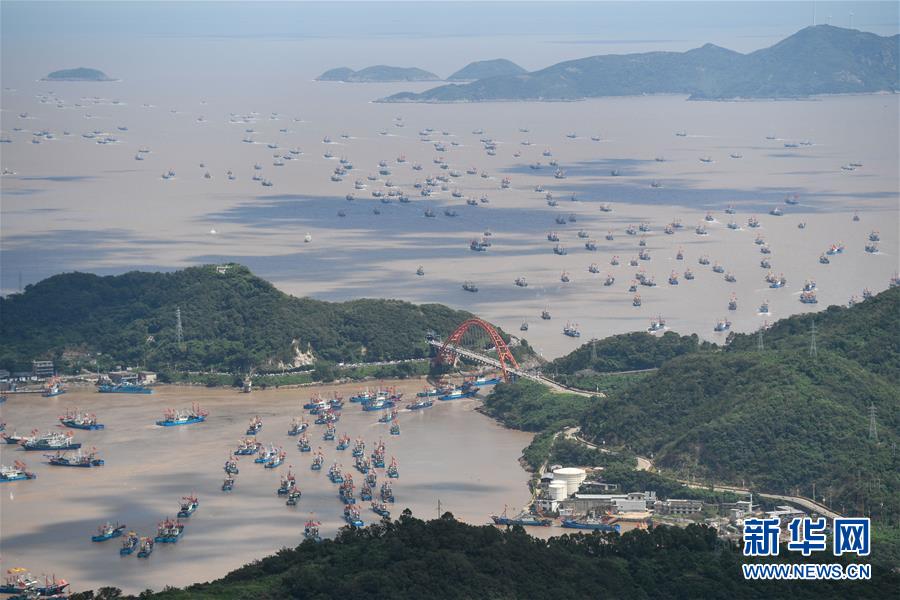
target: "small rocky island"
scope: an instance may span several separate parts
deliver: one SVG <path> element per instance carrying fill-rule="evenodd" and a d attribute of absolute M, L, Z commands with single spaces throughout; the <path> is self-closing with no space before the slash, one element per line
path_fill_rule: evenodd
<path fill-rule="evenodd" d="M 115 81 L 115 79 L 108 77 L 104 72 L 97 69 L 82 67 L 59 70 L 49 73 L 42 81 L 90 81 L 94 82 L 99 81 Z"/>
<path fill-rule="evenodd" d="M 414 67 L 400 67 L 381 65 L 375 65 L 356 71 L 346 67 L 331 69 L 321 74 L 316 81 L 334 81 L 360 83 L 405 82 L 424 81 L 439 81 L 440 77 L 433 73 Z"/>

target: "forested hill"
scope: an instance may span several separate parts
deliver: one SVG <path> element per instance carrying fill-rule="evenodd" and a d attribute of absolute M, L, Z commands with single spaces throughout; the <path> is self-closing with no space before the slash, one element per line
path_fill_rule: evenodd
<path fill-rule="evenodd" d="M 140 598 L 166 600 L 248 599 L 261 600 L 338 598 L 343 600 L 506 599 L 682 599 L 737 600 L 787 598 L 795 600 L 825 600 L 849 598 L 888 598 L 900 583 L 900 575 L 875 563 L 870 581 L 792 581 L 770 582 L 743 579 L 741 551 L 718 542 L 715 530 L 694 524 L 683 529 L 661 526 L 650 531 L 636 530 L 620 536 L 612 534 L 571 535 L 545 540 L 534 538 L 518 527 L 503 531 L 493 526 L 471 526 L 456 521 L 449 513 L 426 523 L 404 512 L 398 521 L 378 523 L 363 530 L 344 529 L 335 539 L 317 543 L 310 541 L 245 566 L 216 581 L 197 584 L 184 589 L 167 589 L 157 594 L 141 593 Z M 95 592 L 73 594 L 70 600 L 125 599 L 116 589 L 104 588 Z M 822 556 L 803 559 L 798 552 L 790 558 L 794 562 L 826 561 Z M 826 562 L 847 562 L 846 558 L 828 557 Z"/>
<path fill-rule="evenodd" d="M 653 457 L 655 465 L 686 478 L 693 476 L 775 492 L 810 495 L 815 483 L 817 496 L 839 511 L 895 519 L 900 513 L 900 456 L 895 449 L 900 439 L 900 397 L 897 392 L 900 351 L 896 337 L 900 329 L 900 288 L 891 289 L 850 308 L 833 307 L 818 314 L 797 316 L 780 321 L 764 334 L 765 349 L 758 351 L 756 335 L 735 335 L 725 350 L 682 354 L 663 363 L 661 367 L 623 392 L 595 406 L 581 418 L 585 435 Z M 817 322 L 817 355 L 809 353 L 812 318 Z M 870 409 L 875 411 L 877 438 L 870 436 Z"/>
<path fill-rule="evenodd" d="M 600 55 L 562 62 L 534 72 L 490 77 L 463 85 L 452 84 L 439 86 L 420 93 L 405 92 L 392 95 L 382 100 L 386 102 L 459 102 L 533 100 L 576 100 L 595 97 L 655 94 L 684 94 L 696 99 L 771 98 L 793 98 L 824 94 L 863 93 L 900 90 L 900 36 L 883 37 L 872 33 L 826 25 L 805 28 L 770 47 L 743 54 L 710 44 L 685 52 L 650 52 L 638 54 Z"/>
<path fill-rule="evenodd" d="M 35 358 L 98 352 L 122 365 L 144 365 L 152 369 L 167 366 L 187 370 L 214 369 L 245 371 L 253 367 L 293 360 L 292 343 L 296 339 L 302 352 L 310 345 L 317 359 L 346 362 L 403 359 L 429 355 L 424 336 L 430 329 L 444 336 L 470 315 L 438 304 L 417 305 L 396 300 L 365 299 L 339 303 L 289 296 L 240 265 L 230 265 L 224 274 L 210 265 L 166 273 L 135 272 L 105 277 L 83 273 L 60 274 L 26 287 L 25 292 L 0 299 L 0 367 L 10 370 L 30 369 L 30 361 Z M 184 334 L 181 348 L 176 343 L 176 308 L 180 308 Z"/>

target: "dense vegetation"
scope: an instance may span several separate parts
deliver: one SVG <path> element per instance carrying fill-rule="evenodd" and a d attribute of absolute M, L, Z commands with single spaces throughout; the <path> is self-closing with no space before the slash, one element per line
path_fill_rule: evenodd
<path fill-rule="evenodd" d="M 593 97 L 653 94 L 684 94 L 699 99 L 762 98 L 804 97 L 817 94 L 860 93 L 898 90 L 900 86 L 900 36 L 884 37 L 871 33 L 825 25 L 806 28 L 770 47 L 746 55 L 710 44 L 685 52 L 651 52 L 639 54 L 603 55 L 562 62 L 530 73 L 491 77 L 463 85 L 455 84 L 443 85 L 421 93 L 403 92 L 384 98 L 385 102 L 459 102 L 513 100 L 574 100 Z"/>
<path fill-rule="evenodd" d="M 900 289 L 892 289 L 850 309 L 833 308 L 816 316 L 819 329 L 817 358 L 808 354 L 810 314 L 779 321 L 766 335 L 767 350 L 757 352 L 753 336 L 737 336 L 725 352 L 693 353 L 670 359 L 658 370 L 616 396 L 593 406 L 581 419 L 583 433 L 597 441 L 627 447 L 636 452 L 653 457 L 656 466 L 679 474 L 756 487 L 767 492 L 812 495 L 815 483 L 816 497 L 842 512 L 863 514 L 894 523 L 900 516 L 900 457 L 895 451 L 900 423 L 900 400 L 897 393 L 899 350 L 895 337 L 900 328 Z M 878 440 L 869 439 L 869 406 L 875 406 Z"/>
<path fill-rule="evenodd" d="M 592 340 L 570 353 L 551 362 L 544 370 L 566 384 L 573 379 L 575 384 L 579 378 L 591 373 L 609 373 L 656 368 L 668 360 L 679 355 L 716 348 L 713 344 L 701 341 L 696 334 L 685 336 L 669 331 L 658 337 L 646 332 L 635 332 L 612 336 L 601 340 Z"/>
<path fill-rule="evenodd" d="M 530 536 L 519 528 L 502 531 L 492 526 L 471 526 L 458 522 L 449 514 L 426 523 L 406 513 L 398 521 L 381 523 L 362 530 L 344 529 L 335 540 L 302 544 L 236 570 L 220 580 L 141 596 L 160 600 L 252 598 L 262 600 L 290 598 L 395 599 L 454 598 L 668 598 L 745 599 L 790 597 L 795 599 L 886 598 L 900 586 L 899 574 L 876 566 L 869 582 L 745 582 L 740 566 L 745 560 L 737 549 L 721 544 L 714 530 L 694 524 L 683 529 L 662 526 L 649 531 L 638 530 L 623 534 L 568 535 L 544 541 Z M 72 600 L 86 600 L 100 596 L 92 593 L 73 594 Z M 106 588 L 102 598 L 116 598 L 116 591 Z M 804 561 L 799 554 L 793 554 L 792 561 Z"/>
<path fill-rule="evenodd" d="M 310 345 L 317 360 L 348 363 L 396 360 L 429 356 L 425 335 L 431 329 L 444 336 L 470 315 L 438 304 L 417 305 L 395 300 L 359 300 L 337 303 L 288 296 L 240 265 L 232 265 L 224 275 L 212 266 L 196 267 L 169 273 L 134 272 L 106 277 L 82 273 L 61 274 L 27 287 L 24 292 L 0 299 L 0 344 L 0 367 L 13 371 L 29 369 L 31 359 L 45 357 L 80 356 L 86 361 L 100 359 L 101 367 L 113 365 L 142 365 L 155 370 L 215 370 L 240 371 L 292 362 L 294 339 L 302 352 Z M 184 337 L 183 345 L 176 344 L 176 307 L 181 309 Z"/>

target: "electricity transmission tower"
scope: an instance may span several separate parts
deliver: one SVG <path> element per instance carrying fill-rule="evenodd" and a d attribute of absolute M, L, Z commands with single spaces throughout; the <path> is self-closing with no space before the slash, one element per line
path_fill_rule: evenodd
<path fill-rule="evenodd" d="M 176 342 L 180 347 L 183 343 L 183 329 L 181 315 L 180 307 L 176 307 Z"/>
<path fill-rule="evenodd" d="M 877 426 L 876 420 L 877 412 L 876 406 L 872 403 L 871 403 L 868 410 L 869 416 L 869 440 L 876 442 L 878 441 Z"/>
<path fill-rule="evenodd" d="M 757 341 L 757 350 L 761 352 L 765 349 L 764 348 L 763 329 L 761 327 L 758 332 Z"/>
<path fill-rule="evenodd" d="M 809 356 L 813 358 L 817 358 L 816 327 L 815 321 L 813 319 L 811 327 L 811 338 L 809 350 Z"/>

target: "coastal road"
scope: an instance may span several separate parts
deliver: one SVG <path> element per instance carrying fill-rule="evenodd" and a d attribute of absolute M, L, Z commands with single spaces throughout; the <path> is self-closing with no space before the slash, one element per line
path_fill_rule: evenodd
<path fill-rule="evenodd" d="M 842 516 L 828 507 L 809 498 L 797 496 L 791 496 L 754 491 L 753 493 L 761 498 L 791 503 L 818 514 L 832 520 Z M 750 489 L 735 486 L 717 485 L 710 486 L 700 483 L 691 482 L 679 479 L 678 481 L 689 487 L 696 489 L 711 489 L 718 492 L 731 492 L 739 494 L 751 494 Z M 605 452 L 611 452 L 606 449 L 585 440 L 578 435 L 580 427 L 572 427 L 559 432 L 557 436 L 561 433 L 567 438 L 573 439 L 587 447 Z M 638 463 L 637 470 L 653 470 L 652 462 L 649 458 L 637 456 Z"/>

